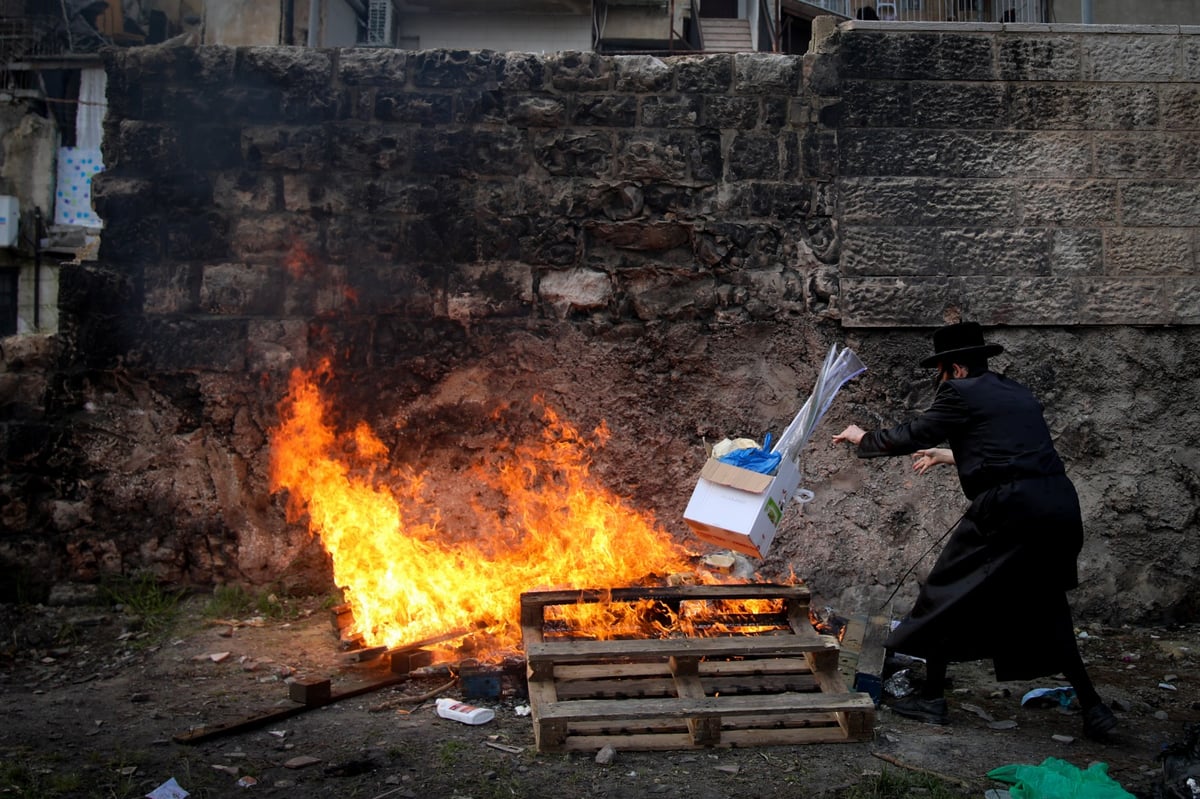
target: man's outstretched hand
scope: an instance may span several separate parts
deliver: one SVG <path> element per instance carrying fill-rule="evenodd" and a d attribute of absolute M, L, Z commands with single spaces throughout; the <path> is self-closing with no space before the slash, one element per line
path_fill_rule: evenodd
<path fill-rule="evenodd" d="M 952 451 L 945 448 L 920 449 L 913 454 L 913 470 L 922 475 L 935 466 L 940 465 L 954 465 L 955 461 Z"/>
<path fill-rule="evenodd" d="M 840 433 L 833 436 L 832 440 L 835 444 L 847 442 L 857 446 L 865 434 L 864 430 L 856 425 L 849 425 Z"/>

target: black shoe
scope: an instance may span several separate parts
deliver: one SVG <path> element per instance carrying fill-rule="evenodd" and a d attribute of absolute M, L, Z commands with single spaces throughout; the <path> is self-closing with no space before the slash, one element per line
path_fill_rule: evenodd
<path fill-rule="evenodd" d="M 892 711 L 902 716 L 918 720 L 928 724 L 943 725 L 948 724 L 948 708 L 945 698 L 931 699 L 923 699 L 915 695 L 909 695 L 898 700 L 890 705 Z"/>
<path fill-rule="evenodd" d="M 1104 704 L 1100 703 L 1083 712 L 1083 733 L 1085 737 L 1097 741 L 1104 741 L 1108 740 L 1112 731 L 1116 728 L 1118 723 L 1117 719 L 1110 709 Z"/>

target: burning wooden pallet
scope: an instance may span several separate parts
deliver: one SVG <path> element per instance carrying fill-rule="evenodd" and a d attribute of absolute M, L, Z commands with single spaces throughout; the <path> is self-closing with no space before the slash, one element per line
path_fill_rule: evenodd
<path fill-rule="evenodd" d="M 754 584 L 524 593 L 521 598 L 523 636 L 536 745 L 540 751 L 595 751 L 608 744 L 623 750 L 664 750 L 859 741 L 873 737 L 874 703 L 868 694 L 849 692 L 838 670 L 839 645 L 835 637 L 818 634 L 808 619 L 808 590 L 801 586 Z M 691 636 L 610 640 L 548 640 L 547 607 L 597 602 L 632 603 L 648 600 L 676 609 L 686 602 L 718 603 L 712 622 L 757 632 L 706 637 Z M 720 615 L 720 600 L 780 600 L 780 612 Z"/>

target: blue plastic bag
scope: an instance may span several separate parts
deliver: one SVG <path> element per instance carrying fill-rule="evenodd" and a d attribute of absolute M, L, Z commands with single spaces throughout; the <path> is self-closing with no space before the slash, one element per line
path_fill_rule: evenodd
<path fill-rule="evenodd" d="M 774 474 L 783 456 L 779 453 L 769 451 L 771 436 L 768 432 L 762 448 L 747 448 L 734 450 L 718 458 L 720 462 L 763 474 Z"/>

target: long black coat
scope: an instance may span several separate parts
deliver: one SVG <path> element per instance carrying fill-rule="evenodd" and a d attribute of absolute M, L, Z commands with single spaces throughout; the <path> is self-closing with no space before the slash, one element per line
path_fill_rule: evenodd
<path fill-rule="evenodd" d="M 953 451 L 962 487 L 970 503 L 921 588 L 914 607 L 885 643 L 888 649 L 913 656 L 954 661 L 993 659 L 998 680 L 1031 679 L 1059 672 L 1076 649 L 1066 591 L 1078 584 L 1076 561 L 1082 542 L 1082 522 L 1077 494 L 1054 447 L 1038 399 L 1024 386 L 989 371 L 981 375 L 941 382 L 931 407 L 912 422 L 865 434 L 857 449 L 860 457 L 908 455 L 918 450 L 947 445 Z"/>

